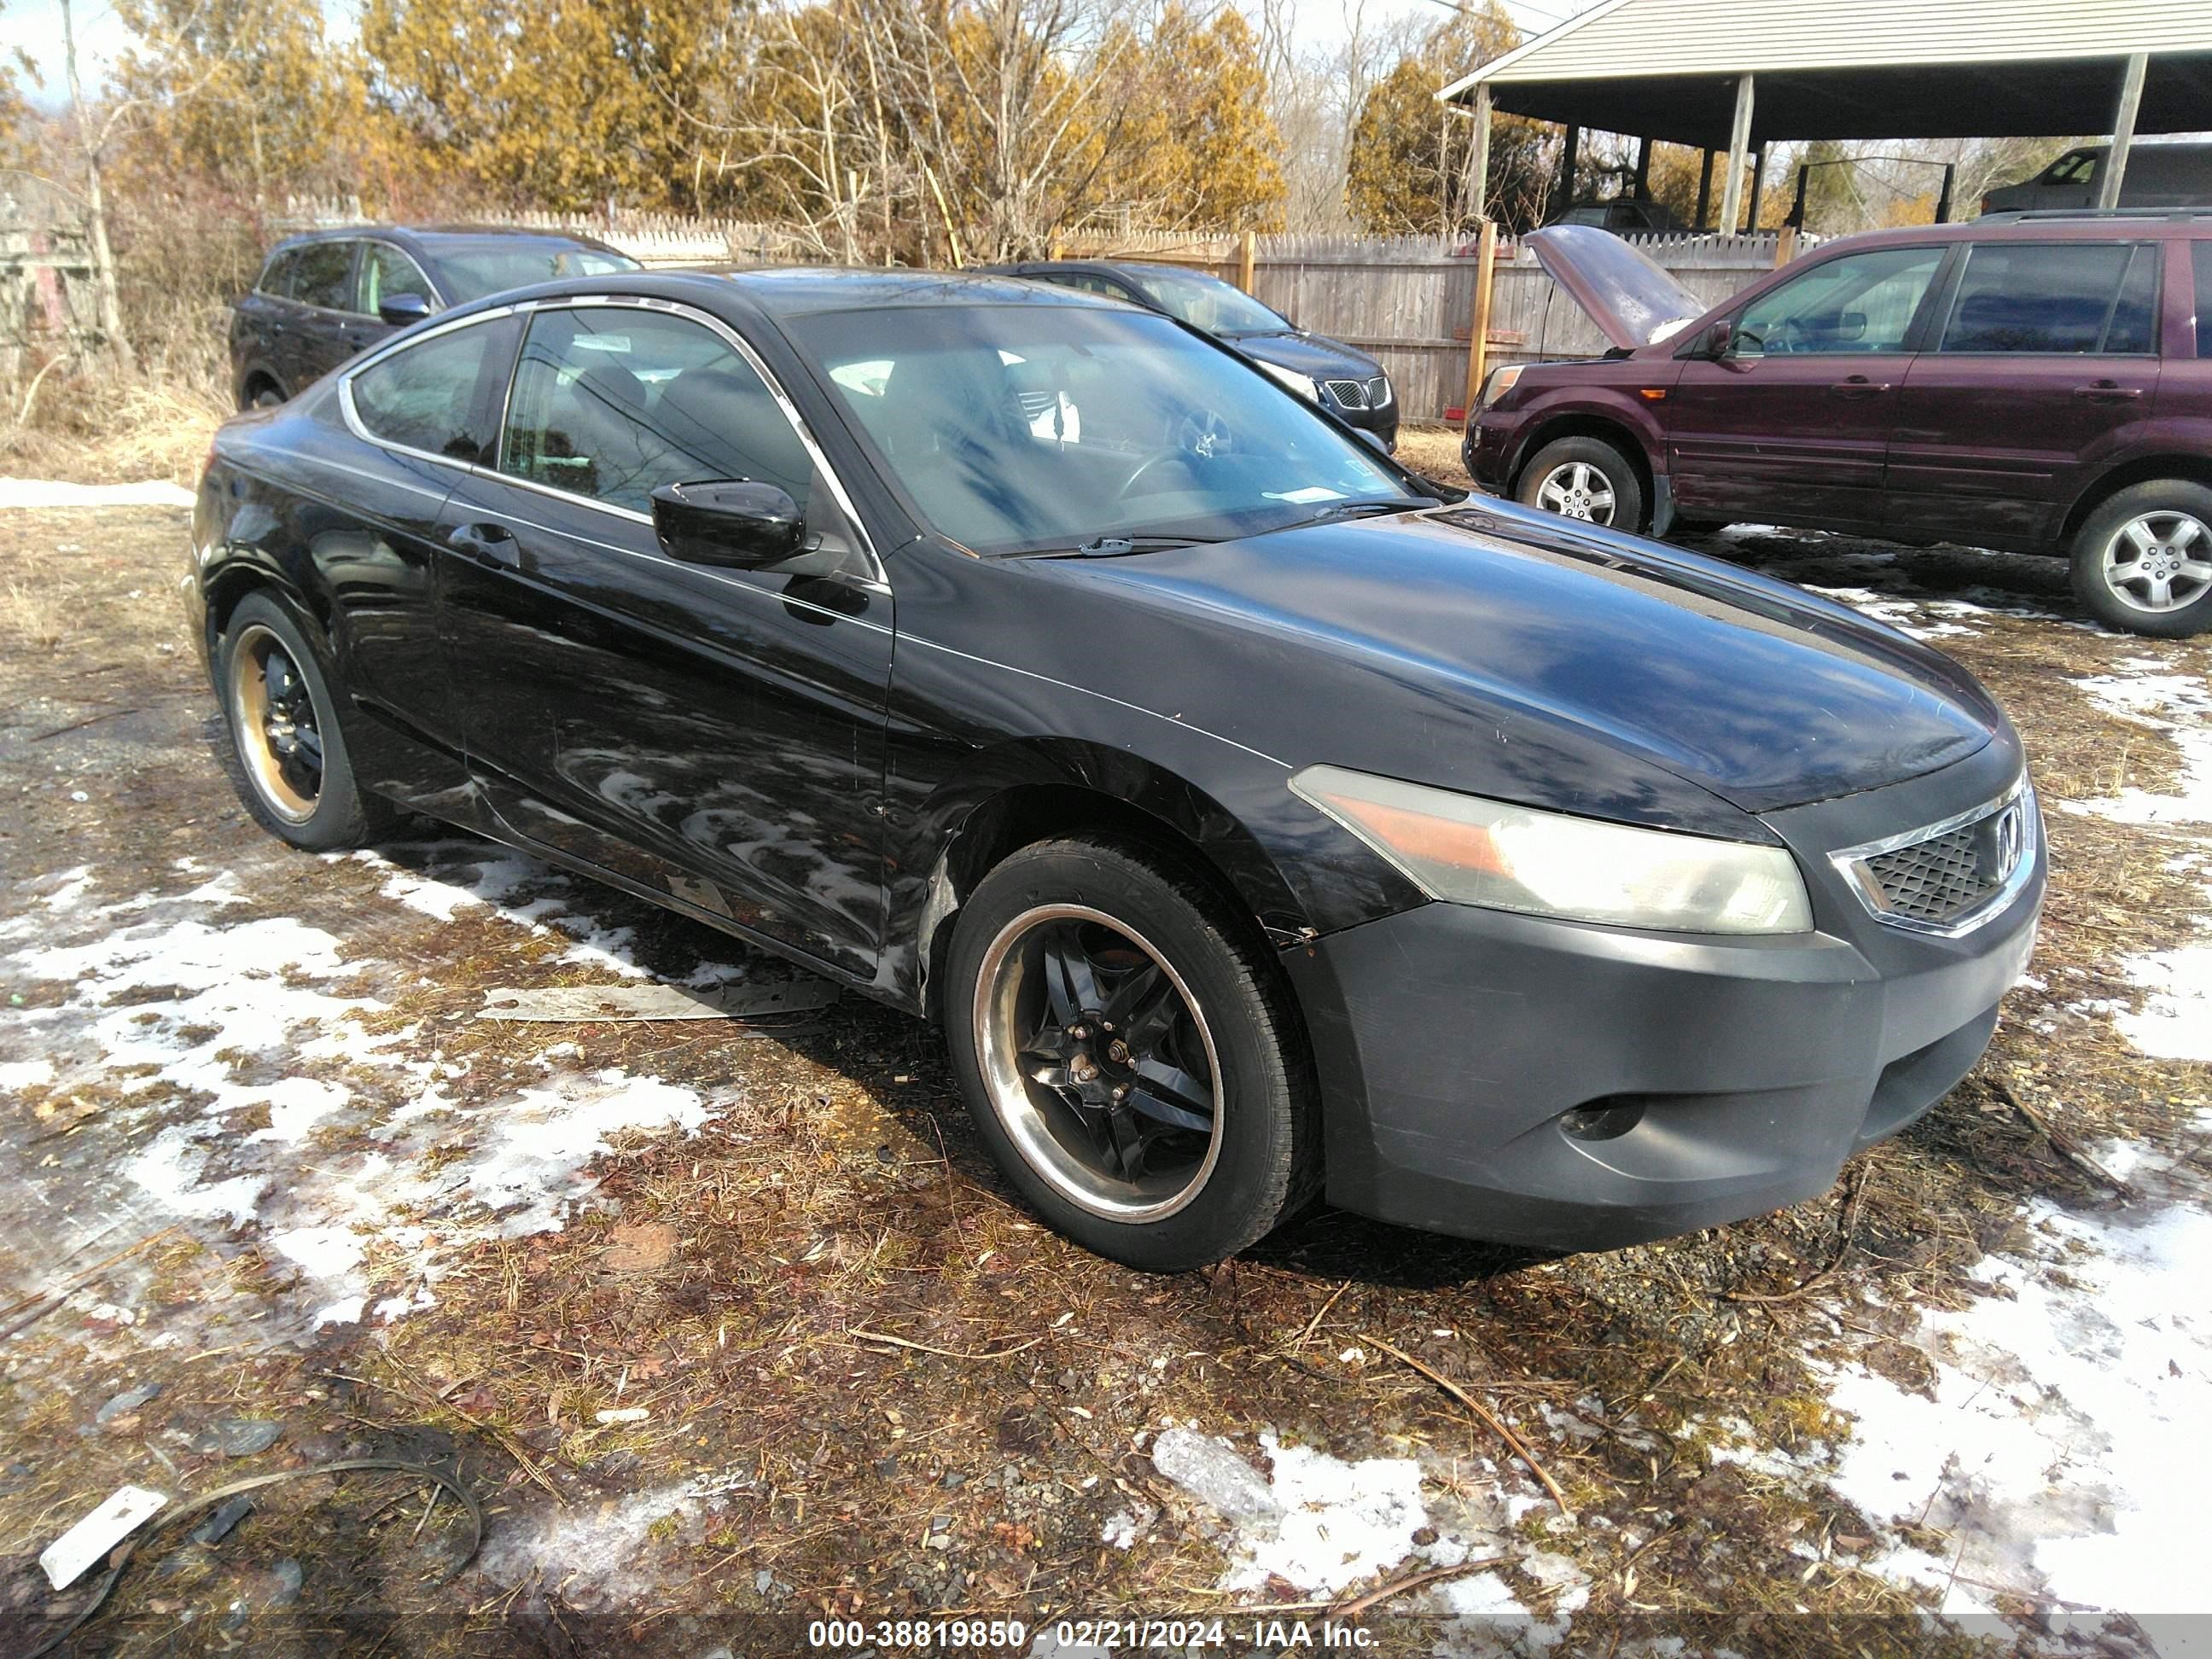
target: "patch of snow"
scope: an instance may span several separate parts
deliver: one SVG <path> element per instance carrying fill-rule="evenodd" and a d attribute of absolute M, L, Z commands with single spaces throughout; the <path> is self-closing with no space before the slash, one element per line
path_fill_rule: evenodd
<path fill-rule="evenodd" d="M 1845 1369 L 1834 1376 L 1830 1402 L 1855 1419 L 1854 1432 L 1828 1482 L 1880 1526 L 1922 1519 L 1953 1540 L 1938 1554 L 1899 1541 L 1877 1570 L 1944 1590 L 1946 1611 L 1980 1611 L 1992 1589 L 2139 1614 L 2196 1611 L 2203 1493 L 2212 1486 L 2212 1449 L 2201 1428 L 2212 1415 L 2212 1315 L 2202 1293 L 2203 1264 L 2212 1256 L 2212 1216 L 2187 1204 L 2144 1205 L 2125 1213 L 2076 1217 L 2039 1200 L 2027 1209 L 2033 1255 L 1986 1259 L 1978 1274 L 1994 1292 L 1958 1313 L 1923 1313 L 1919 1339 L 1934 1371 L 1933 1397 L 1905 1392 L 1871 1372 Z"/>
<path fill-rule="evenodd" d="M 2141 1010 L 2113 1012 L 2113 1024 L 2139 1053 L 2158 1059 L 2212 1062 L 2212 945 L 2195 945 L 2130 958 L 2123 965 L 2128 978 L 2148 992 Z"/>
<path fill-rule="evenodd" d="M 363 1297 L 356 1296 L 326 1305 L 316 1311 L 312 1319 L 312 1328 L 318 1331 L 331 1324 L 358 1324 L 362 1319 L 365 1300 Z"/>
<path fill-rule="evenodd" d="M 609 1068 L 587 1076 L 556 1077 L 546 1088 L 526 1090 L 517 1097 L 463 1115 L 489 1132 L 489 1141 L 460 1166 L 469 1194 L 503 1216 L 499 1231 L 509 1237 L 560 1230 L 570 1206 L 589 1197 L 599 1183 L 582 1171 L 589 1161 L 611 1149 L 607 1137 L 623 1131 L 674 1127 L 695 1133 L 709 1116 L 702 1097 L 693 1090 Z"/>
<path fill-rule="evenodd" d="M 1328 1595 L 1417 1556 L 1437 1565 L 1452 1565 L 1471 1559 L 1468 1541 L 1441 1534 L 1431 1545 L 1416 1545 L 1413 1534 L 1431 1524 L 1422 1498 L 1420 1466 L 1411 1458 L 1371 1458 L 1349 1463 L 1316 1448 L 1282 1444 L 1272 1431 L 1261 1433 L 1260 1444 L 1272 1463 L 1272 1474 L 1262 1476 L 1227 1440 L 1178 1426 L 1161 1432 L 1151 1453 L 1159 1474 L 1218 1514 L 1230 1528 L 1230 1566 L 1220 1588 L 1231 1593 L 1261 1589 L 1273 1575 L 1315 1595 Z"/>
<path fill-rule="evenodd" d="M 656 1536 L 666 1531 L 688 1539 L 696 1538 L 705 1517 L 738 1483 L 727 1479 L 702 1478 L 599 1504 L 510 1516 L 486 1539 L 480 1559 L 483 1574 L 503 1585 L 526 1585 L 536 1580 L 548 1590 L 557 1588 L 563 1602 L 586 1613 L 640 1605 L 683 1566 L 655 1546 Z"/>
<path fill-rule="evenodd" d="M 2212 692 L 2199 676 L 2149 672 L 2164 666 L 2152 659 L 2136 659 L 2120 663 L 2123 672 L 2069 681 L 2108 714 L 2167 735 L 2181 752 L 2182 778 L 2179 794 L 2162 796 L 2129 784 L 2112 799 L 2063 804 L 2066 811 L 2105 817 L 2126 824 L 2212 823 Z"/>
<path fill-rule="evenodd" d="M 267 1242 L 281 1255 L 302 1267 L 311 1277 L 322 1280 L 341 1277 L 358 1266 L 365 1255 L 362 1238 L 349 1226 L 301 1227 L 272 1234 Z"/>
<path fill-rule="evenodd" d="M 239 1176 L 221 1181 L 204 1183 L 201 1174 L 209 1155 L 194 1145 L 190 1130 L 182 1125 L 165 1128 L 125 1167 L 125 1176 L 173 1212 L 185 1218 L 226 1218 L 234 1228 L 252 1221 L 262 1195 L 270 1183 L 269 1176 Z"/>
<path fill-rule="evenodd" d="M 51 1060 L 39 1060 L 0 1063 L 0 1090 L 13 1091 L 49 1085 L 53 1081 L 56 1074 Z"/>
<path fill-rule="evenodd" d="M 196 501 L 192 492 L 166 480 L 95 485 L 0 476 L 0 508 L 144 507 L 191 507 Z"/>

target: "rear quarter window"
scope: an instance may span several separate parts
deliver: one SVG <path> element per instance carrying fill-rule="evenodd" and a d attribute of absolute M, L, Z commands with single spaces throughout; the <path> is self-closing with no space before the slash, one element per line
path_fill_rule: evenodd
<path fill-rule="evenodd" d="M 487 394 L 495 376 L 503 380 L 515 327 L 508 319 L 464 326 L 404 348 L 356 372 L 348 382 L 353 410 L 362 428 L 380 441 L 475 465 L 489 457 L 496 434 Z"/>
<path fill-rule="evenodd" d="M 2081 355 L 2148 352 L 2155 307 L 2157 260 L 2154 247 L 2126 243 L 2080 242 L 2035 244 L 2000 241 L 1972 245 L 1939 348 L 1946 354 Z"/>

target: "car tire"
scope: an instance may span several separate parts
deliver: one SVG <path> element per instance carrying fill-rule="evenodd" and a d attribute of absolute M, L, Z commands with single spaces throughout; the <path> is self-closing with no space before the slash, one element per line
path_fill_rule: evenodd
<path fill-rule="evenodd" d="M 1610 441 L 1589 436 L 1574 436 L 1556 441 L 1539 451 L 1522 471 L 1516 496 L 1521 503 L 1617 530 L 1638 532 L 1644 526 L 1644 493 L 1639 472 L 1627 454 Z"/>
<path fill-rule="evenodd" d="M 256 380 L 242 397 L 240 406 L 242 411 L 267 410 L 279 406 L 288 400 L 283 390 L 273 382 L 264 380 Z"/>
<path fill-rule="evenodd" d="M 362 792 L 352 771 L 327 668 L 306 629 L 287 607 L 269 593 L 253 593 L 243 599 L 230 615 L 216 653 L 217 683 L 241 796 L 260 824 L 295 847 L 319 852 L 363 846 L 397 820 L 397 811 L 380 798 Z"/>
<path fill-rule="evenodd" d="M 2189 637 L 2212 628 L 2212 487 L 2183 478 L 2148 481 L 2118 491 L 2088 516 L 2075 538 L 2070 555 L 2072 587 L 2082 605 L 2100 623 L 2117 629 L 2162 637 Z"/>
<path fill-rule="evenodd" d="M 956 1073 L 980 1136 L 996 1164 L 1028 1203 L 1055 1230 L 1094 1253 L 1143 1270 L 1171 1273 L 1218 1262 L 1261 1238 L 1313 1195 L 1319 1185 L 1319 1103 L 1304 1036 L 1287 989 L 1262 949 L 1231 930 L 1212 891 L 1134 847 L 1060 839 L 1023 848 L 987 874 L 960 911 L 948 955 L 945 1030 Z"/>

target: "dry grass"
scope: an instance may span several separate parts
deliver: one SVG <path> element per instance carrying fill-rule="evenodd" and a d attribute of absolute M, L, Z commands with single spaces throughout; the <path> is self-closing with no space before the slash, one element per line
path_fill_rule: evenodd
<path fill-rule="evenodd" d="M 23 1370 L 0 1375 L 0 1462 L 21 1459 L 34 1478 L 0 1484 L 0 1553 L 34 1550 L 73 1505 L 176 1455 L 161 1431 L 222 1410 L 280 1411 L 294 1435 L 252 1468 L 377 1449 L 453 1449 L 498 1532 L 555 1504 L 580 1514 L 703 1473 L 729 1486 L 700 1527 L 656 1535 L 655 1587 L 584 1625 L 589 1583 L 542 1594 L 546 1616 L 584 1634 L 549 1651 L 647 1647 L 690 1617 L 751 1620 L 758 1652 L 792 1646 L 788 1624 L 825 1609 L 894 1614 L 952 1607 L 1044 1613 L 1223 1608 L 1212 1521 L 1152 1468 L 1146 1437 L 1170 1416 L 1227 1435 L 1255 1459 L 1263 1426 L 1340 1454 L 1421 1456 L 1437 1513 L 1516 1482 L 1533 1493 L 1488 1426 L 1425 1377 L 1376 1354 L 1342 1359 L 1370 1332 L 1465 1389 L 1510 1424 L 1583 1523 L 1547 1531 L 1548 1505 L 1523 1521 L 1528 1547 L 1566 1553 L 1591 1577 L 1575 1643 L 1603 1652 L 1609 1637 L 1666 1632 L 1741 1652 L 1942 1651 L 1896 1618 L 1916 1604 L 1873 1572 L 1869 1520 L 1814 1488 L 1808 1495 L 1711 1455 L 1723 1417 L 1784 1449 L 1834 1439 L 1815 1360 L 1857 1360 L 1915 1387 L 1927 1382 L 1914 1304 L 1958 1305 L 1991 1250 L 2018 1242 L 2019 1206 L 2031 1194 L 2094 1206 L 2110 1197 L 2013 1103 L 2072 1138 L 2160 1137 L 2204 1102 L 2202 1070 L 2136 1055 L 2084 1001 L 2133 1000 L 2124 957 L 2189 938 L 2197 902 L 2168 833 L 2061 810 L 2176 771 L 2164 737 L 2100 713 L 2066 681 L 2131 658 L 2156 655 L 2177 673 L 2212 667 L 2212 653 L 2002 615 L 1945 645 L 1996 690 L 2029 736 L 2053 838 L 2054 883 L 2036 970 L 1978 1071 L 1920 1125 L 1857 1159 L 1828 1196 L 1779 1214 L 1633 1250 L 1556 1260 L 1407 1233 L 1324 1211 L 1212 1272 L 1136 1276 L 1066 1246 L 1012 1202 L 974 1141 L 939 1047 L 924 1027 L 854 1000 L 769 1039 L 619 1024 L 531 1028 L 467 1018 L 488 985 L 544 982 L 562 944 L 477 909 L 448 923 L 379 896 L 381 873 L 349 862 L 290 865 L 255 891 L 397 967 L 375 1024 L 467 1068 L 468 1103 L 543 1080 L 547 1048 L 572 1042 L 562 1065 L 618 1068 L 697 1088 L 719 1113 L 696 1138 L 631 1136 L 597 1169 L 604 1208 L 560 1234 L 448 1246 L 436 1307 L 380 1332 L 330 1332 L 313 1353 L 252 1340 L 234 1352 L 137 1352 L 143 1373 L 168 1382 L 137 1425 L 81 1436 L 92 1407 L 117 1386 L 103 1348 L 59 1321 L 9 1346 Z M 151 712 L 0 750 L 0 787 L 21 802 L 0 872 L 13 880 L 88 862 L 145 884 L 182 851 L 214 867 L 253 866 L 258 836 L 196 745 L 205 697 L 155 607 L 178 556 L 175 515 L 27 514 L 0 528 L 0 684 L 20 732 L 62 726 L 112 706 Z M 219 1559 L 145 1577 L 104 1617 L 125 1643 L 155 1644 L 188 1613 L 211 1620 L 285 1555 L 307 1564 L 311 1592 L 296 1608 L 255 1613 L 248 1646 L 269 1651 L 308 1632 L 373 1629 L 372 1614 L 415 1615 L 410 1651 L 483 1650 L 507 1592 L 473 1575 L 448 1588 L 428 1577 L 408 1534 L 420 1503 L 374 1512 L 397 1488 L 324 1499 L 313 1482 L 256 1518 Z M 264 1306 L 289 1271 L 258 1247 L 176 1248 L 102 1280 L 99 1293 L 149 1309 Z M 607 895 L 589 901 L 604 924 L 635 928 L 638 959 L 678 978 L 732 947 L 653 908 Z M 1898 556 L 1920 590 L 1974 583 L 2047 597 L 2051 572 L 1948 550 Z M 1736 550 L 1810 581 L 1851 580 L 1856 544 L 1794 540 Z M 52 1147 L 126 1159 L 107 1094 Z M 1443 476 L 1456 434 L 1406 434 L 1412 464 Z M 1427 1651 L 1434 1626 L 1410 1618 L 1380 1625 L 1386 1653 Z M 1127 1553 L 1100 1542 L 1117 1510 L 1153 1518 Z M 251 1470 L 181 1458 L 173 1490 Z M 66 685 L 46 666 L 65 635 L 88 666 Z M 303 1164 L 360 1150 L 335 1134 L 302 1150 Z M 1505 1574 L 1540 1610 L 1549 1594 L 1516 1565 Z M 602 1425 L 608 1407 L 644 1407 L 643 1422 Z M 57 781 L 92 783 L 97 799 L 73 805 Z"/>
<path fill-rule="evenodd" d="M 39 389 L 30 422 L 14 422 L 0 435 L 0 471 L 88 483 L 161 479 L 191 487 L 216 428 L 231 411 L 219 383 L 198 375 L 186 379 L 163 379 L 144 374 L 126 379 L 88 368 L 73 374 L 53 373 Z"/>

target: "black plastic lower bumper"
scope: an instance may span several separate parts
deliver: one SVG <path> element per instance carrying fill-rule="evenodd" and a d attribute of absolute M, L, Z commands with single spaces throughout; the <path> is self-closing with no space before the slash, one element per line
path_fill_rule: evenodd
<path fill-rule="evenodd" d="M 1436 903 L 1345 931 L 1285 953 L 1313 1036 L 1328 1109 L 1328 1197 L 1339 1206 L 1428 1231 L 1556 1249 L 1609 1249 L 1744 1218 L 1826 1191 L 1851 1152 L 1913 1121 L 1972 1068 L 1995 1030 L 1999 1000 L 2023 971 L 2034 942 L 2041 872 L 2016 902 L 1966 940 L 1871 940 L 1868 951 L 1832 933 L 1740 941 L 1650 934 Z"/>

